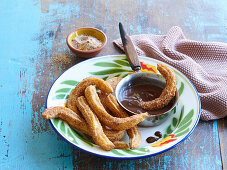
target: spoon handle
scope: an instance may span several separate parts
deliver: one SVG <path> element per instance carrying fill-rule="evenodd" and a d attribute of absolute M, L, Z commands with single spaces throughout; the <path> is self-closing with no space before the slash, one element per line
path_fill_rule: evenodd
<path fill-rule="evenodd" d="M 133 44 L 132 40 L 131 39 L 127 34 L 125 31 L 124 27 L 123 27 L 122 23 L 119 23 L 119 27 L 121 38 L 123 45 L 124 50 L 129 61 L 131 67 L 133 71 L 137 72 L 140 71 L 141 67 L 137 53 L 134 45 Z"/>

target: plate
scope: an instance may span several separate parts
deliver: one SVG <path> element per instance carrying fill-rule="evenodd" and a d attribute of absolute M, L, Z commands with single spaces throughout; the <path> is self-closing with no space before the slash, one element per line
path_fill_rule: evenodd
<path fill-rule="evenodd" d="M 96 145 L 87 140 L 84 135 L 74 130 L 66 123 L 58 119 L 51 119 L 50 122 L 55 130 L 59 134 L 67 141 L 73 145 L 85 151 L 104 157 L 124 159 L 133 159 L 142 158 L 159 154 L 173 148 L 186 139 L 192 132 L 196 126 L 199 120 L 201 107 L 199 96 L 193 84 L 180 72 L 174 68 L 168 65 L 170 67 L 175 71 L 177 79 L 177 87 L 179 94 L 179 100 L 172 114 L 167 121 L 156 127 L 139 127 L 142 137 L 142 142 L 139 148 L 131 150 L 132 149 L 114 149 L 111 151 L 105 151 Z M 125 55 L 107 55 L 109 56 L 98 57 L 87 60 L 75 65 L 67 70 L 55 81 L 50 90 L 47 99 L 47 107 L 58 106 L 65 106 L 68 96 L 73 88 L 81 81 L 85 78 L 93 76 L 101 78 L 105 80 L 112 77 L 125 77 L 132 72 Z M 160 61 L 145 57 L 139 57 L 141 63 L 142 71 L 157 72 L 156 66 Z M 146 139 L 151 136 L 157 138 L 154 132 L 160 132 L 163 136 L 153 143 L 147 143 Z M 128 142 L 128 138 L 126 134 L 122 140 Z"/>

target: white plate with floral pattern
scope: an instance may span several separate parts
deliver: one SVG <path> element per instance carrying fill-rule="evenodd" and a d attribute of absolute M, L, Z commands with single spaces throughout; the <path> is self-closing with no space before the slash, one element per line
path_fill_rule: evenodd
<path fill-rule="evenodd" d="M 65 122 L 59 119 L 51 119 L 50 121 L 54 129 L 67 141 L 73 145 L 83 150 L 100 156 L 121 159 L 136 159 L 156 155 L 171 149 L 176 146 L 188 137 L 192 132 L 196 126 L 199 120 L 201 107 L 199 96 L 193 84 L 180 72 L 173 67 L 169 66 L 175 71 L 177 79 L 177 87 L 179 94 L 179 101 L 172 114 L 167 121 L 156 127 L 139 127 L 142 137 L 142 142 L 139 148 L 131 150 L 132 149 L 114 149 L 110 151 L 105 151 L 95 144 L 89 141 L 82 135 L 73 129 Z M 77 64 L 67 70 L 55 81 L 50 90 L 47 99 L 47 107 L 56 106 L 64 106 L 71 91 L 77 84 L 85 78 L 93 76 L 101 78 L 105 80 L 112 77 L 124 77 L 131 73 L 132 71 L 127 60 L 125 55 L 110 55 L 106 56 L 93 58 Z M 147 71 L 157 73 L 156 65 L 161 62 L 160 61 L 145 57 L 139 57 L 142 68 L 141 70 L 147 72 Z M 146 139 L 151 136 L 156 137 L 154 133 L 158 131 L 162 133 L 162 137 L 154 143 L 147 143 Z M 128 138 L 126 134 L 122 140 L 128 142 Z"/>

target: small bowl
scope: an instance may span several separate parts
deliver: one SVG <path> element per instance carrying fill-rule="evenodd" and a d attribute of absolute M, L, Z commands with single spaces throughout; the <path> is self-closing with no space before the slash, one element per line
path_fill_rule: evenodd
<path fill-rule="evenodd" d="M 165 80 L 162 75 L 153 73 L 145 72 L 139 72 L 127 76 L 119 82 L 116 88 L 115 94 L 118 101 L 121 106 L 131 115 L 139 114 L 140 113 L 136 113 L 124 106 L 121 102 L 123 98 L 122 96 L 126 88 L 133 85 L 140 84 L 151 84 L 162 88 L 163 89 L 165 85 Z M 174 113 L 175 108 L 179 98 L 179 96 L 177 89 L 175 95 L 171 101 L 169 107 L 166 109 L 162 109 L 151 111 L 152 112 L 156 114 L 151 114 L 143 121 L 138 124 L 141 126 L 149 126 L 147 127 L 153 126 L 157 126 L 161 124 L 167 120 L 170 115 Z"/>
<path fill-rule="evenodd" d="M 104 48 L 107 42 L 107 38 L 106 35 L 102 31 L 95 28 L 87 27 L 81 27 L 83 28 L 79 28 L 75 30 L 74 30 L 70 33 L 69 34 L 66 39 L 66 42 L 71 51 L 79 57 L 88 58 L 94 57 L 95 56 L 101 52 Z M 76 48 L 72 46 L 72 39 L 79 35 L 81 35 L 83 34 L 92 36 L 96 38 L 102 42 L 102 46 L 98 48 L 91 50 L 85 51 L 76 49 Z"/>

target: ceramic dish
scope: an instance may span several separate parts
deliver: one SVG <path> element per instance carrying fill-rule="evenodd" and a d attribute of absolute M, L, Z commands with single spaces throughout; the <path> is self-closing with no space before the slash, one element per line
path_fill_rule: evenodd
<path fill-rule="evenodd" d="M 107 42 L 107 38 L 105 34 L 105 33 L 98 29 L 90 27 L 84 27 L 71 31 L 73 32 L 69 33 L 66 39 L 66 42 L 71 51 L 79 57 L 88 58 L 90 58 L 95 56 L 101 52 L 104 48 Z M 78 35 L 89 35 L 96 38 L 101 41 L 102 44 L 101 47 L 91 50 L 85 51 L 76 49 L 72 44 L 72 38 L 73 40 L 76 36 L 80 36 Z"/>
<path fill-rule="evenodd" d="M 121 159 L 136 159 L 159 154 L 175 147 L 189 136 L 196 126 L 199 120 L 201 107 L 200 104 L 200 100 L 197 91 L 190 81 L 179 71 L 173 68 L 176 74 L 177 80 L 177 87 L 179 94 L 179 101 L 168 120 L 156 127 L 139 127 L 142 137 L 142 142 L 139 148 L 132 150 L 128 149 L 124 150 L 118 149 L 114 149 L 111 151 L 104 151 L 94 144 L 89 141 L 82 135 L 70 128 L 68 124 L 58 119 L 54 119 L 50 120 L 53 127 L 66 141 L 79 148 L 90 153 L 105 157 Z M 132 72 L 125 55 L 111 55 L 109 56 L 98 57 L 90 59 L 73 66 L 62 74 L 54 83 L 49 92 L 47 99 L 47 107 L 56 106 L 65 106 L 67 98 L 73 88 L 86 77 L 95 76 L 104 79 L 115 77 L 125 77 Z M 143 71 L 157 72 L 156 66 L 160 61 L 145 57 L 139 57 Z M 147 143 L 146 139 L 151 136 L 155 137 L 154 133 L 158 131 L 162 133 L 162 137 L 154 143 Z M 128 142 L 128 138 L 126 134 L 122 140 Z"/>

